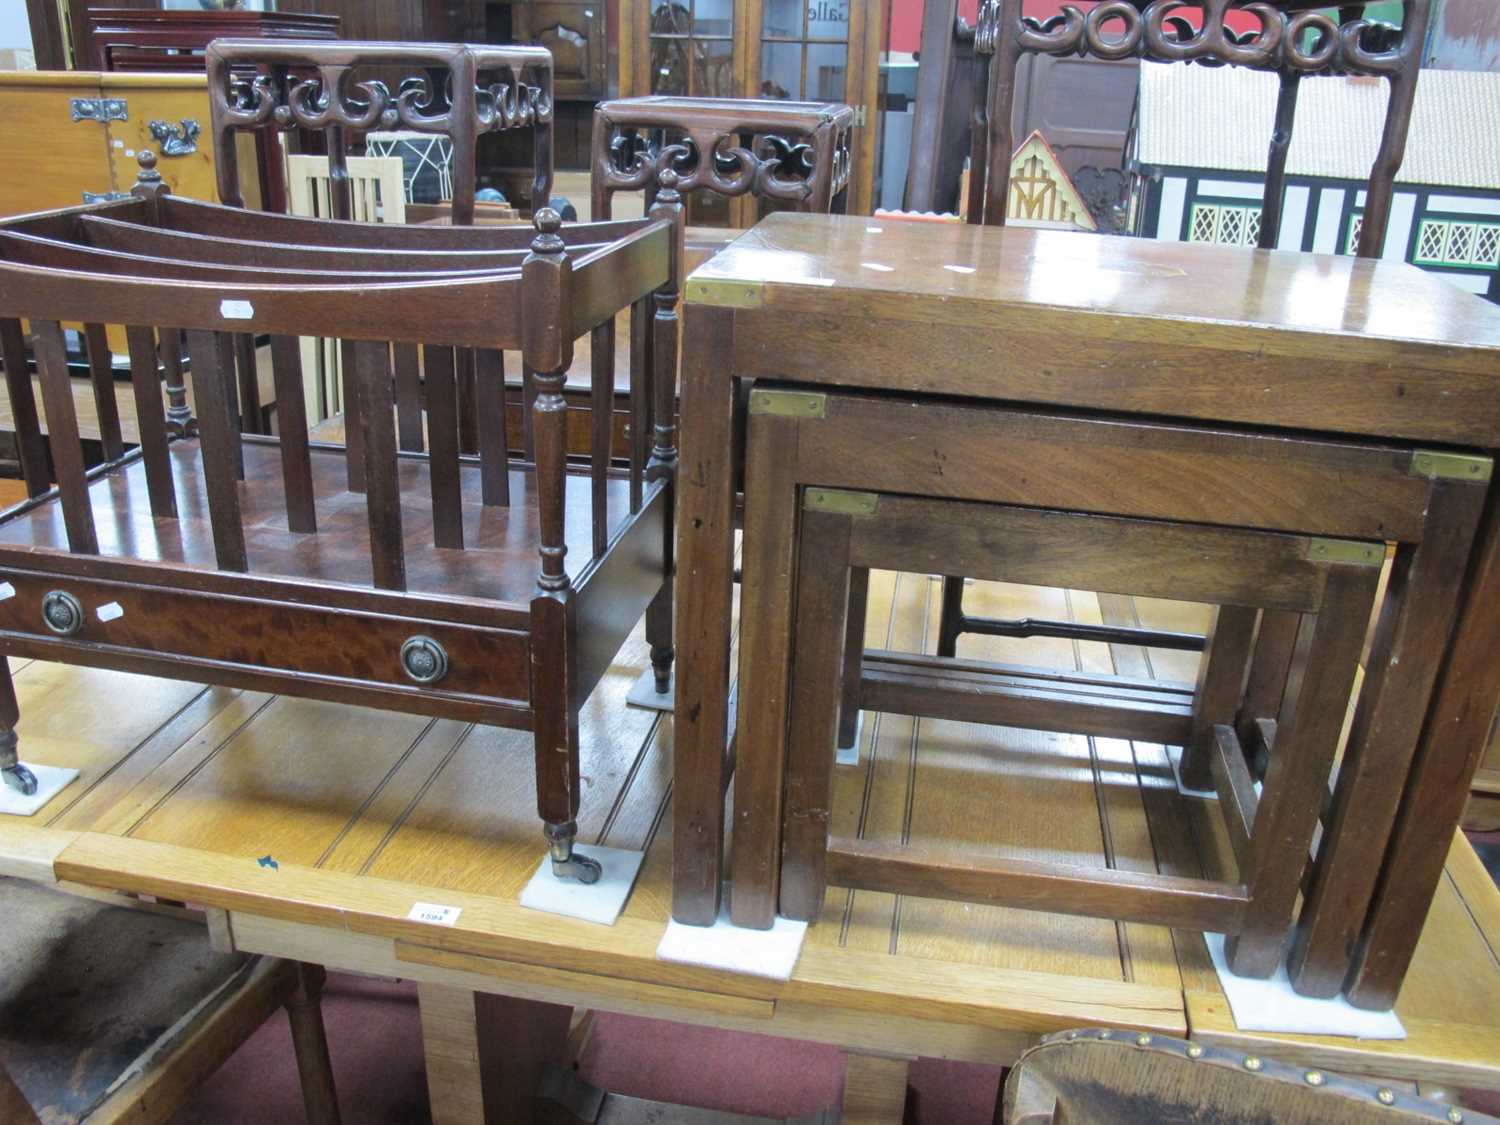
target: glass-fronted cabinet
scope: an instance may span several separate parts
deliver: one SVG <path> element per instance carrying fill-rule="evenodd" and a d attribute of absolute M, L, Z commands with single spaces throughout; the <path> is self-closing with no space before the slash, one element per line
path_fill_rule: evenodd
<path fill-rule="evenodd" d="M 855 107 L 857 124 L 854 137 L 850 211 L 867 213 L 871 210 L 875 127 L 879 115 L 874 112 L 882 5 L 874 0 L 621 0 L 620 95 L 662 94 L 846 102 Z M 747 199 L 716 203 L 706 199 L 692 201 L 690 221 L 750 226 L 759 212 Z"/>
<path fill-rule="evenodd" d="M 721 97 L 734 96 L 736 90 L 733 71 L 734 39 L 733 0 L 649 0 L 649 93 L 656 94 Z"/>

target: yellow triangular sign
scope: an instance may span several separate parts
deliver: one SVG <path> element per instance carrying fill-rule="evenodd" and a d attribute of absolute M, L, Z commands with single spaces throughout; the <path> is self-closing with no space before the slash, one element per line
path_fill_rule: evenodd
<path fill-rule="evenodd" d="M 1039 131 L 1033 131 L 1015 152 L 1012 160 L 1007 222 L 1012 225 L 1097 231 L 1097 224 L 1054 152 Z"/>

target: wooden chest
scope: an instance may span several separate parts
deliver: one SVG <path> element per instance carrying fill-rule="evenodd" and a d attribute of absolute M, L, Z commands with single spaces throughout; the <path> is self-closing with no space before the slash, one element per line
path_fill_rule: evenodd
<path fill-rule="evenodd" d="M 0 216 L 80 204 L 91 194 L 129 193 L 137 174 L 136 152 L 147 146 L 158 153 L 158 168 L 173 194 L 203 200 L 216 200 L 206 75 L 51 71 L 0 73 L 0 127 L 7 138 L 8 158 L 0 168 Z M 259 207 L 260 193 L 253 155 L 253 139 L 247 136 L 241 167 L 248 169 L 243 190 L 248 207 Z"/>

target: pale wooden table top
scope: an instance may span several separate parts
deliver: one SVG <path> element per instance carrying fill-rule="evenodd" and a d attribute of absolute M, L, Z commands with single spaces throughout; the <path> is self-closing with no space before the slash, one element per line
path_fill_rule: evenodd
<path fill-rule="evenodd" d="M 671 723 L 623 703 L 648 654 L 638 630 L 582 714 L 583 799 L 579 840 L 647 851 L 642 875 L 619 923 L 611 929 L 520 908 L 516 896 L 543 856 L 532 786 L 530 734 L 37 662 L 15 662 L 23 758 L 81 768 L 82 778 L 33 820 L 0 823 L 0 871 L 177 898 L 228 910 L 234 934 L 250 948 L 422 979 L 423 972 L 481 988 L 899 1053 L 1007 1063 L 1040 1032 L 1102 1024 L 1219 1038 L 1316 1066 L 1500 1088 L 1500 897 L 1460 840 L 1398 1009 L 1412 1038 L 1392 1044 L 1235 1034 L 1200 937 L 1157 927 L 835 889 L 790 982 L 779 983 L 657 962 L 654 953 L 670 912 Z M 1160 747 L 894 716 L 867 716 L 859 766 L 838 767 L 835 830 L 877 839 L 999 841 L 1026 854 L 1068 852 L 1083 862 L 1198 874 L 1194 835 L 1214 854 L 1229 854 L 1203 807 L 1182 815 Z M 1201 631 L 1203 607 L 980 583 L 968 593 L 972 612 L 1001 616 L 1050 615 Z M 1052 640 L 965 639 L 963 652 L 990 658 L 1192 679 L 1196 656 Z M 874 574 L 866 642 L 883 647 L 931 650 L 940 598 L 931 578 Z M 463 913 L 451 929 L 405 920 L 414 902 L 459 905 Z"/>

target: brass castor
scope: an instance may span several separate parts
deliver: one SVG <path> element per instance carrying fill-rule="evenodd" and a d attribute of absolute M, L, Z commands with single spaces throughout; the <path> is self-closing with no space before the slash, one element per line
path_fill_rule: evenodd
<path fill-rule="evenodd" d="M 571 821 L 561 824 L 545 824 L 544 831 L 548 842 L 553 875 L 560 879 L 572 879 L 586 885 L 597 883 L 602 874 L 602 866 L 596 860 L 574 852 L 573 847 L 576 830 L 576 822 Z"/>
<path fill-rule="evenodd" d="M 38 788 L 38 782 L 33 772 L 24 765 L 18 763 L 2 769 L 5 785 L 23 795 L 28 796 L 34 795 Z"/>

